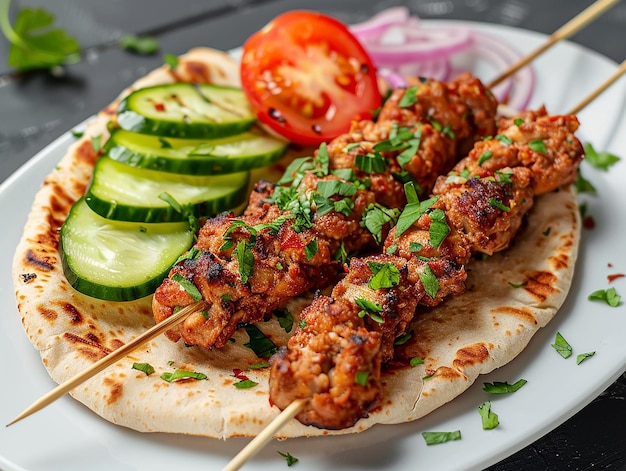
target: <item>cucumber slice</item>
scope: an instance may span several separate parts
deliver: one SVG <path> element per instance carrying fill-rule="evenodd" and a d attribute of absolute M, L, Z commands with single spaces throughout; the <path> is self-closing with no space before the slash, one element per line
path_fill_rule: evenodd
<path fill-rule="evenodd" d="M 280 139 L 251 132 L 246 132 L 225 138 L 210 140 L 166 138 L 131 132 L 118 128 L 112 134 L 105 145 L 104 149 L 108 156 L 115 160 L 132 166 L 181 174 L 210 175 L 229 173 L 268 166 L 281 158 L 287 149 L 288 143 Z"/>
<path fill-rule="evenodd" d="M 86 201 L 90 208 L 101 216 L 110 219 L 140 222 L 171 222 L 187 220 L 189 214 L 196 216 L 211 216 L 239 205 L 247 198 L 247 190 L 249 179 L 249 171 L 215 176 L 204 176 L 182 175 L 138 168 L 121 163 L 106 157 L 101 157 L 96 163 L 91 184 L 85 196 Z M 173 208 L 169 203 L 159 196 L 167 193 L 183 207 L 182 213 Z"/>
<path fill-rule="evenodd" d="M 92 297 L 112 301 L 128 301 L 151 295 L 160 284 L 180 255 L 190 248 L 194 239 L 194 235 L 187 222 L 152 224 L 122 222 L 105 219 L 93 212 L 81 197 L 73 206 L 60 232 L 60 252 L 66 278 L 76 290 Z"/>
<path fill-rule="evenodd" d="M 202 84 L 176 83 L 143 88 L 133 92 L 121 101 L 118 110 L 118 123 L 125 130 L 155 135 L 184 138 L 214 138 L 237 134 L 249 129 L 256 120 L 255 114 L 241 89 L 232 87 Z"/>

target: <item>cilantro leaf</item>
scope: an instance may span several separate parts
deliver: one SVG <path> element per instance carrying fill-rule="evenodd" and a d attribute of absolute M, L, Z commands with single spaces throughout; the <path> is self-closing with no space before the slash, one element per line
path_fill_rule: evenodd
<path fill-rule="evenodd" d="M 579 167 L 577 170 L 577 177 L 574 183 L 574 186 L 577 193 L 596 193 L 596 189 L 582 174 Z"/>
<path fill-rule="evenodd" d="M 61 28 L 52 28 L 55 19 L 53 14 L 41 8 L 22 8 L 19 12 L 13 26 L 9 22 L 9 9 L 10 1 L 1 1 L 0 6 L 0 28 L 10 43 L 8 58 L 8 66 L 23 71 L 27 70 L 51 68 L 69 62 L 75 58 L 81 49 L 78 42 Z"/>
<path fill-rule="evenodd" d="M 597 152 L 593 147 L 591 143 L 584 143 L 585 155 L 585 161 L 597 168 L 608 172 L 608 168 L 618 162 L 620 159 L 619 157 L 613 154 L 606 152 Z"/>
<path fill-rule="evenodd" d="M 248 389 L 253 387 L 257 385 L 258 383 L 249 379 L 246 379 L 232 384 L 238 389 Z"/>
<path fill-rule="evenodd" d="M 423 270 L 418 275 L 423 285 L 426 292 L 431 298 L 435 298 L 439 289 L 439 283 L 437 278 L 432 271 L 429 265 L 425 265 Z"/>

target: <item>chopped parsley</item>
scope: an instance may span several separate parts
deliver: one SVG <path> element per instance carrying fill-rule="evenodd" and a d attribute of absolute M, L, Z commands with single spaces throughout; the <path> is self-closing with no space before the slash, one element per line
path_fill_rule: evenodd
<path fill-rule="evenodd" d="M 585 155 L 585 161 L 592 165 L 594 167 L 602 170 L 607 171 L 609 167 L 617 163 L 620 159 L 619 157 L 613 154 L 606 152 L 597 152 L 590 143 L 584 143 Z"/>
<path fill-rule="evenodd" d="M 422 432 L 422 435 L 427 445 L 431 445 L 444 443 L 450 441 L 457 440 L 461 440 L 461 434 L 460 430 L 449 432 Z"/>
<path fill-rule="evenodd" d="M 155 372 L 154 367 L 153 367 L 148 363 L 133 362 L 132 369 L 134 369 L 145 373 L 147 377 Z"/>
<path fill-rule="evenodd" d="M 393 263 L 389 262 L 382 264 L 377 262 L 367 261 L 368 265 L 373 274 L 368 283 L 369 288 L 376 290 L 382 288 L 390 288 L 398 285 L 400 278 L 400 273 L 397 267 Z"/>
<path fill-rule="evenodd" d="M 543 141 L 543 139 L 536 139 L 531 141 L 530 141 L 528 145 L 530 149 L 536 152 L 547 154 L 547 149 Z"/>
<path fill-rule="evenodd" d="M 208 379 L 206 375 L 202 373 L 189 371 L 180 369 L 178 369 L 174 372 L 166 372 L 162 373 L 160 377 L 164 380 L 168 382 L 174 382 L 181 379 L 190 379 L 203 380 Z"/>
<path fill-rule="evenodd" d="M 397 346 L 405 344 L 412 337 L 414 333 L 412 329 L 408 331 L 395 338 L 394 342 L 394 346 Z"/>
<path fill-rule="evenodd" d="M 488 200 L 490 205 L 501 210 L 505 212 L 508 212 L 512 209 L 508 206 L 507 206 L 495 198 L 492 197 Z"/>
<path fill-rule="evenodd" d="M 119 42 L 120 46 L 124 49 L 138 54 L 147 55 L 155 54 L 159 49 L 159 44 L 157 40 L 148 36 L 139 36 L 132 34 L 127 34 L 120 39 Z"/>
<path fill-rule="evenodd" d="M 258 383 L 249 379 L 245 379 L 234 383 L 232 384 L 238 389 L 248 389 L 253 387 L 257 385 Z"/>
<path fill-rule="evenodd" d="M 250 349 L 260 358 L 269 358 L 279 349 L 259 328 L 252 324 L 244 326 L 250 341 L 243 346 Z"/>
<path fill-rule="evenodd" d="M 450 228 L 447 223 L 446 217 L 444 211 L 440 209 L 435 209 L 429 213 L 429 215 L 431 222 L 429 229 L 429 243 L 433 248 L 438 248 L 450 232 Z"/>
<path fill-rule="evenodd" d="M 551 345 L 563 358 L 569 358 L 572 354 L 572 347 L 563 337 L 560 332 L 556 332 L 555 343 Z"/>
<path fill-rule="evenodd" d="M 399 108 L 406 108 L 411 106 L 417 102 L 417 96 L 418 86 L 412 86 L 407 88 L 404 93 L 398 104 Z"/>
<path fill-rule="evenodd" d="M 384 319 L 382 318 L 380 314 L 383 310 L 381 306 L 366 299 L 362 298 L 355 298 L 354 301 L 361 310 L 357 315 L 362 318 L 367 315 L 374 321 L 381 324 L 384 323 Z"/>
<path fill-rule="evenodd" d="M 372 235 L 376 243 L 380 244 L 382 241 L 382 237 L 383 227 L 387 224 L 393 225 L 397 222 L 399 210 L 395 208 L 391 209 L 376 203 L 371 203 L 365 210 L 362 215 L 361 221 L 361 225 L 368 229 L 368 230 Z"/>
<path fill-rule="evenodd" d="M 480 156 L 477 162 L 477 165 L 480 166 L 485 162 L 493 157 L 493 152 L 491 151 L 486 151 Z"/>
<path fill-rule="evenodd" d="M 253 275 L 254 267 L 254 255 L 251 249 L 254 247 L 254 243 L 243 241 L 239 241 L 236 246 L 234 252 L 239 268 L 239 272 L 242 283 L 247 283 L 248 279 Z"/>
<path fill-rule="evenodd" d="M 495 136 L 495 139 L 502 143 L 504 145 L 510 145 L 513 143 L 512 139 L 507 136 L 503 134 L 499 134 Z"/>
<path fill-rule="evenodd" d="M 289 453 L 284 453 L 280 451 L 276 452 L 285 459 L 288 467 L 292 467 L 291 466 L 299 461 L 298 458 L 296 458 Z"/>
<path fill-rule="evenodd" d="M 366 371 L 360 371 L 355 374 L 355 383 L 365 387 L 367 383 L 367 381 L 370 375 L 370 372 Z"/>
<path fill-rule="evenodd" d="M 604 289 L 595 291 L 588 296 L 588 300 L 595 301 L 602 301 L 612 307 L 616 307 L 619 306 L 621 300 L 621 296 L 617 293 L 615 287 L 610 288 L 605 290 Z"/>
<path fill-rule="evenodd" d="M 191 296 L 194 301 L 198 301 L 202 300 L 202 295 L 198 289 L 191 281 L 184 277 L 179 273 L 175 273 L 171 278 L 171 280 L 176 282 Z"/>
<path fill-rule="evenodd" d="M 491 409 L 491 401 L 487 401 L 482 404 L 478 408 L 482 421 L 482 427 L 484 430 L 488 430 L 496 428 L 499 424 L 498 415 L 494 413 Z"/>
<path fill-rule="evenodd" d="M 398 238 L 402 234 L 418 220 L 439 198 L 439 196 L 432 197 L 422 202 L 419 201 L 417 195 L 414 185 L 408 182 L 405 186 L 405 191 L 408 202 L 398 219 L 395 230 L 395 237 Z"/>
<path fill-rule="evenodd" d="M 520 125 L 524 123 L 524 119 L 520 118 L 516 118 L 514 121 L 514 124 L 519 127 Z"/>
<path fill-rule="evenodd" d="M 510 385 L 508 382 L 500 382 L 486 383 L 488 382 L 483 383 L 483 390 L 491 394 L 506 394 L 515 392 L 525 385 L 528 381 L 524 379 L 521 379 Z"/>
<path fill-rule="evenodd" d="M 174 70 L 178 67 L 179 60 L 177 56 L 173 54 L 168 53 L 163 55 L 163 61 L 165 65 L 169 66 L 170 70 Z"/>
<path fill-rule="evenodd" d="M 304 248 L 304 250 L 307 261 L 309 261 L 317 254 L 318 250 L 318 242 L 316 238 L 313 238 Z"/>
<path fill-rule="evenodd" d="M 580 364 L 587 359 L 595 355 L 595 351 L 591 352 L 583 353 L 576 356 L 576 364 L 578 365 Z"/>
<path fill-rule="evenodd" d="M 409 362 L 410 366 L 415 367 L 417 366 L 425 363 L 424 359 L 420 358 L 422 357 L 412 357 Z"/>
<path fill-rule="evenodd" d="M 385 160 L 379 153 L 370 154 L 357 154 L 355 157 L 355 164 L 357 168 L 366 173 L 381 173 L 385 171 L 387 167 L 387 164 Z"/>
<path fill-rule="evenodd" d="M 431 298 L 435 298 L 439 289 L 439 284 L 437 278 L 432 271 L 429 265 L 424 265 L 424 270 L 419 273 L 419 277 L 423 285 L 426 292 Z"/>

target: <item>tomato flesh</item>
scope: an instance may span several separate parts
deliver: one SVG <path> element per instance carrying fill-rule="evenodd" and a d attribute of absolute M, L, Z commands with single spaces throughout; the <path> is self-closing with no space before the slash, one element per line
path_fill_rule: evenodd
<path fill-rule="evenodd" d="M 241 65 L 242 86 L 260 121 L 291 141 L 308 145 L 315 145 L 333 138 L 349 130 L 352 120 L 369 118 L 374 110 L 380 106 L 381 100 L 374 66 L 366 51 L 344 24 L 330 17 L 315 12 L 293 11 L 277 17 L 264 28 L 250 37 L 243 46 Z"/>

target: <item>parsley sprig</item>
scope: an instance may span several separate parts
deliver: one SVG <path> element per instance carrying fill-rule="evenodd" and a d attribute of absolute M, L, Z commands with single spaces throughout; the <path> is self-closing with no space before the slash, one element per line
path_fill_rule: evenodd
<path fill-rule="evenodd" d="M 56 66 L 77 61 L 80 49 L 79 43 L 62 29 L 53 27 L 55 19 L 53 14 L 42 8 L 21 8 L 12 26 L 9 16 L 10 0 L 0 0 L 0 28 L 10 44 L 8 59 L 9 66 L 21 71 L 37 69 L 49 69 Z"/>

